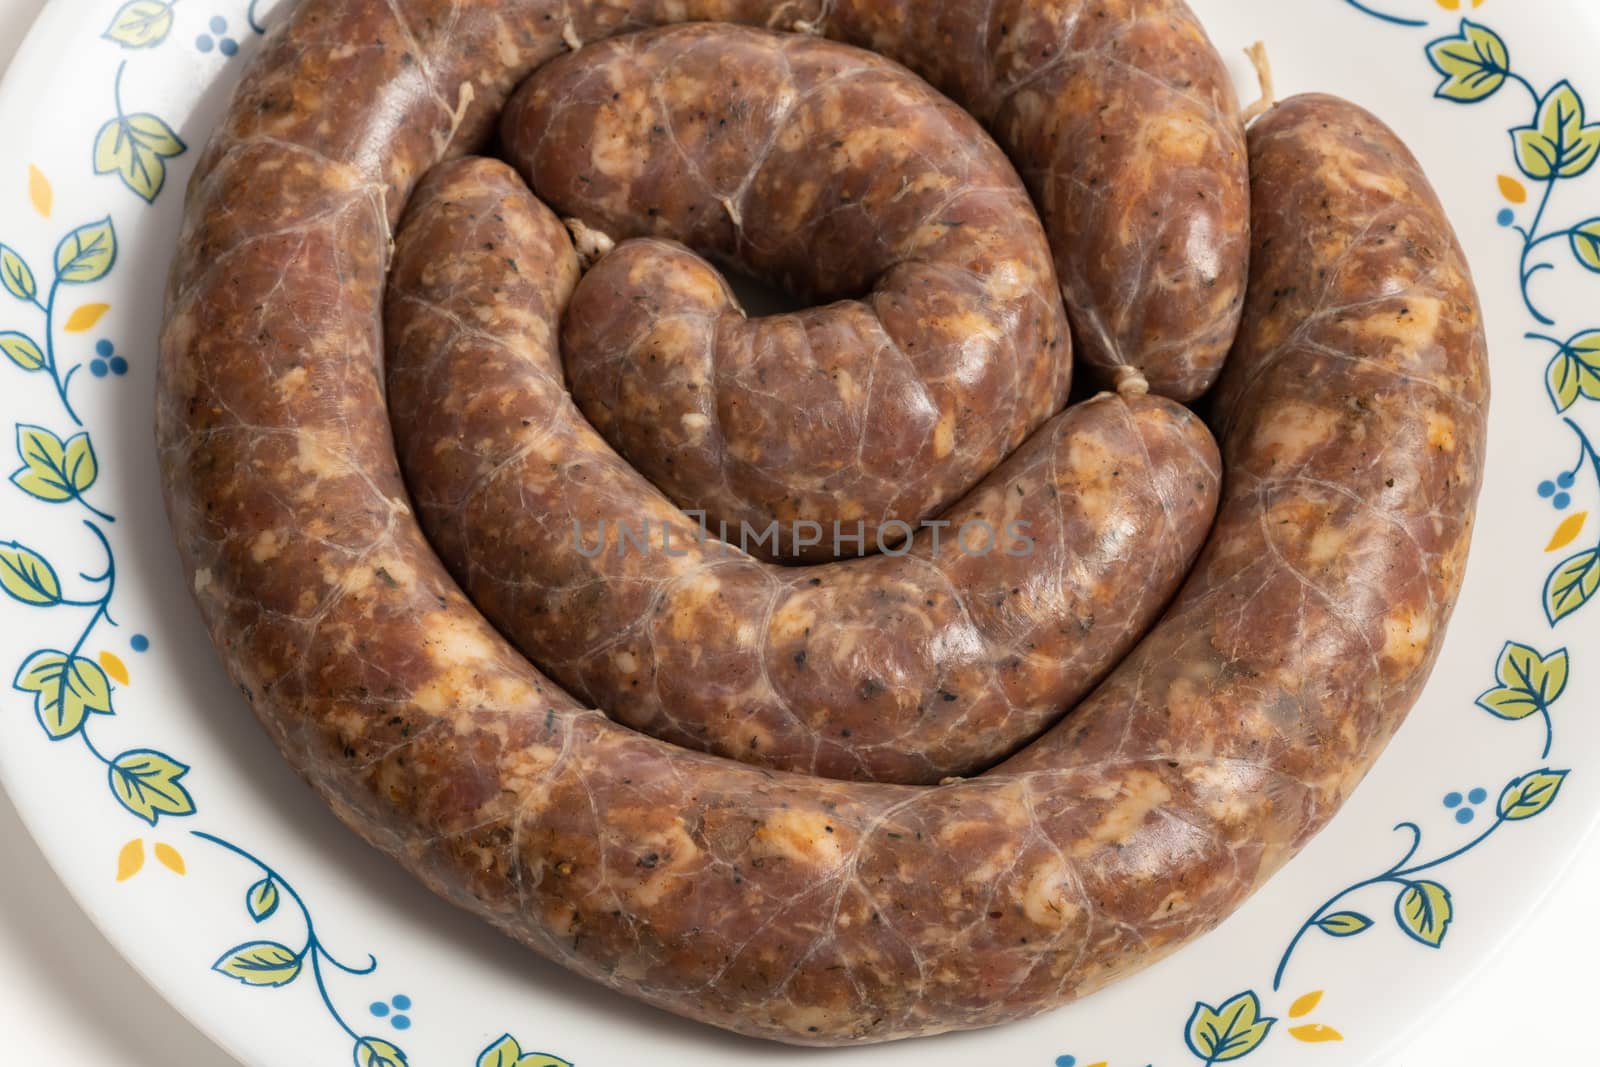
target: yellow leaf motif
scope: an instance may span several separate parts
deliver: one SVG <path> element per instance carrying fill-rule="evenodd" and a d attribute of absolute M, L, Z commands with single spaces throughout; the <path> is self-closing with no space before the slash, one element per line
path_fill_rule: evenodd
<path fill-rule="evenodd" d="M 50 183 L 43 173 L 37 166 L 30 164 L 29 169 L 29 194 L 30 200 L 36 211 L 42 216 L 48 218 L 51 213 L 53 201 L 53 193 Z"/>
<path fill-rule="evenodd" d="M 155 826 L 162 815 L 184 816 L 192 814 L 195 809 L 192 797 L 180 781 L 189 771 L 189 767 L 160 752 L 152 750 L 137 750 L 124 753 L 111 761 L 110 780 L 113 792 L 126 809 Z"/>
<path fill-rule="evenodd" d="M 1314 1011 L 1321 1001 L 1324 995 L 1323 991 L 1317 991 L 1303 995 L 1292 1004 L 1289 1012 L 1290 1018 L 1302 1018 Z"/>
<path fill-rule="evenodd" d="M 358 1067 L 408 1067 L 408 1061 L 403 1051 L 392 1043 L 383 1039 L 369 1036 L 357 1039 L 355 1059 Z"/>
<path fill-rule="evenodd" d="M 1503 40 L 1489 28 L 1463 19 L 1458 35 L 1441 39 L 1428 46 L 1427 54 L 1431 64 L 1445 78 L 1436 91 L 1436 97 L 1460 103 L 1474 103 L 1491 97 L 1506 83 L 1511 67 L 1509 52 Z"/>
<path fill-rule="evenodd" d="M 1572 515 L 1564 521 L 1553 536 L 1546 549 L 1546 553 L 1559 551 L 1573 543 L 1581 533 L 1586 523 L 1589 513 L 1583 512 Z"/>
<path fill-rule="evenodd" d="M 1511 130 L 1518 163 L 1524 174 L 1537 181 L 1575 178 L 1588 171 L 1600 156 L 1600 125 L 1586 125 L 1585 103 L 1570 82 L 1562 81 L 1541 101 L 1534 125 Z"/>
<path fill-rule="evenodd" d="M 275 942 L 261 941 L 245 943 L 229 950 L 213 966 L 213 970 L 251 986 L 260 987 L 280 987 L 293 981 L 300 973 L 303 963 L 302 958 L 285 946 Z"/>
<path fill-rule="evenodd" d="M 15 689 L 35 694 L 35 715 L 51 739 L 59 740 L 78 732 L 88 714 L 113 714 L 109 680 L 102 669 L 91 660 L 52 649 L 35 652 L 20 668 L 13 683 Z"/>
<path fill-rule="evenodd" d="M 173 24 L 172 4 L 161 0 L 129 0 L 117 12 L 103 37 L 130 49 L 146 48 L 160 44 L 167 36 Z"/>
<path fill-rule="evenodd" d="M 0 282 L 17 299 L 25 301 L 33 301 L 37 293 L 37 285 L 35 277 L 31 269 L 17 252 L 0 243 Z"/>
<path fill-rule="evenodd" d="M 1558 354 L 1547 370 L 1547 387 L 1550 397 L 1558 412 L 1565 413 L 1583 397 L 1600 402 L 1600 331 L 1586 331 L 1575 336 L 1569 341 L 1561 345 Z"/>
<path fill-rule="evenodd" d="M 83 305 L 74 310 L 68 318 L 63 328 L 67 332 L 81 333 L 90 330 L 109 309 L 109 305 L 102 303 L 93 303 Z"/>
<path fill-rule="evenodd" d="M 1600 218 L 1592 218 L 1573 228 L 1569 233 L 1569 243 L 1575 256 L 1584 267 L 1592 273 L 1600 273 Z"/>
<path fill-rule="evenodd" d="M 50 607 L 57 604 L 62 600 L 59 578 L 50 563 L 40 555 L 17 542 L 0 542 L 0 589 L 22 603 L 32 606 Z"/>
<path fill-rule="evenodd" d="M 144 846 L 142 839 L 136 838 L 127 842 L 119 852 L 117 867 L 117 882 L 124 882 L 142 870 L 145 860 Z"/>
<path fill-rule="evenodd" d="M 1557 798 L 1569 772 L 1545 769 L 1515 780 L 1506 787 L 1498 803 L 1499 817 L 1507 821 L 1523 821 L 1541 814 L 1551 806 Z"/>
<path fill-rule="evenodd" d="M 117 247 L 113 223 L 109 216 L 99 221 L 82 226 L 69 233 L 58 245 L 55 256 L 56 275 L 59 281 L 71 284 L 86 284 L 103 278 L 111 269 L 115 262 Z"/>
<path fill-rule="evenodd" d="M 1576 612 L 1600 592 L 1600 549 L 1593 549 L 1578 554 L 1560 564 L 1552 573 L 1547 581 L 1545 592 L 1545 604 L 1548 620 L 1554 625 Z"/>
<path fill-rule="evenodd" d="M 125 686 L 129 684 L 129 674 L 125 664 L 120 658 L 110 651 L 101 651 L 98 657 L 99 662 L 109 676 L 119 684 Z"/>
<path fill-rule="evenodd" d="M 1254 1051 L 1267 1037 L 1277 1020 L 1262 1016 L 1260 1000 L 1253 991 L 1246 991 L 1215 1008 L 1202 1002 L 1197 1003 L 1186 1028 L 1186 1041 L 1194 1055 L 1210 1064 L 1229 1062 L 1243 1057 Z"/>
<path fill-rule="evenodd" d="M 181 854 L 173 847 L 164 843 L 157 843 L 154 847 L 154 853 L 158 861 L 170 870 L 180 876 L 186 874 L 186 864 Z"/>
<path fill-rule="evenodd" d="M 17 487 L 39 499 L 51 502 L 61 502 L 73 499 L 92 487 L 98 476 L 98 462 L 87 434 L 81 433 L 63 441 L 45 428 L 18 424 L 16 450 L 24 466 L 12 474 L 11 480 Z"/>
<path fill-rule="evenodd" d="M 1397 898 L 1395 909 L 1396 918 L 1402 930 L 1415 941 L 1432 948 L 1439 948 L 1453 920 L 1453 903 L 1449 891 L 1438 883 L 1424 880 L 1408 884 Z"/>
<path fill-rule="evenodd" d="M 570 1062 L 544 1053 L 524 1053 L 516 1039 L 507 1033 L 483 1050 L 476 1062 L 476 1067 L 574 1067 Z M 1107 1067 L 1104 1063 L 1094 1067 Z"/>
<path fill-rule="evenodd" d="M 97 136 L 94 152 L 94 167 L 97 174 L 118 174 L 128 188 L 148 202 L 153 202 L 163 187 L 166 176 L 165 160 L 185 153 L 187 147 L 167 123 L 153 114 L 141 113 L 128 116 L 118 116 L 105 123 Z"/>
<path fill-rule="evenodd" d="M 1511 176 L 1501 175 L 1498 179 L 1499 188 L 1503 196 L 1512 203 L 1517 204 L 1527 203 L 1528 195 L 1526 188 L 1521 182 Z"/>
<path fill-rule="evenodd" d="M 1322 1024 L 1308 1024 L 1289 1029 L 1290 1035 L 1300 1041 L 1308 1043 L 1321 1043 L 1343 1041 L 1343 1036 L 1339 1031 Z"/>
<path fill-rule="evenodd" d="M 14 331 L 0 332 L 0 351 L 21 369 L 29 372 L 41 370 L 46 362 L 45 354 L 32 339 L 21 333 Z"/>

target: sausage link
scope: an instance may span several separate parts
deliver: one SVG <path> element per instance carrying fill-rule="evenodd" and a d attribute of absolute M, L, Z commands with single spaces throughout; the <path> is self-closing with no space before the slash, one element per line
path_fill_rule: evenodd
<path fill-rule="evenodd" d="M 923 783 L 979 772 L 1034 739 L 1108 672 L 1168 604 L 1197 555 L 1215 514 L 1221 463 L 1208 429 L 1187 410 L 1158 397 L 1096 399 L 1053 419 L 934 527 L 889 554 L 800 569 L 767 564 L 705 534 L 589 428 L 563 387 L 555 340 L 558 317 L 578 269 L 563 227 L 502 163 L 471 159 L 439 167 L 420 187 L 398 235 L 387 309 L 389 401 L 403 468 L 429 538 L 481 611 L 570 692 L 632 727 L 672 742 L 761 765 L 840 778 Z"/>
<path fill-rule="evenodd" d="M 1183 401 L 1194 400 L 1214 384 L 1238 329 L 1245 293 L 1250 209 L 1244 131 L 1234 87 L 1217 52 L 1185 0 L 943 0 L 843 0 L 833 8 L 828 33 L 899 60 L 954 98 L 989 128 L 1023 173 L 1051 241 L 1081 364 L 1105 384 L 1117 384 L 1129 368 L 1142 374 L 1155 392 Z"/>
<path fill-rule="evenodd" d="M 1287 103 L 1253 129 L 1256 275 L 1248 326 L 1223 394 L 1227 480 L 1221 521 L 1175 611 L 1074 715 L 997 772 L 942 788 L 835 782 L 757 769 L 672 747 L 588 712 L 524 662 L 459 594 L 411 517 L 383 410 L 379 319 L 390 224 L 422 170 L 481 136 L 510 86 L 574 34 L 590 39 L 682 18 L 843 26 L 857 5 L 751 0 L 307 0 L 264 45 L 192 182 L 163 334 L 156 423 L 166 500 L 182 559 L 219 654 L 276 743 L 347 823 L 441 894 L 581 974 L 663 1008 L 748 1034 L 810 1045 L 879 1041 L 1003 1023 L 1059 1005 L 1153 961 L 1218 923 L 1332 815 L 1414 700 L 1433 662 L 1458 590 L 1483 458 L 1485 363 L 1480 319 L 1465 261 L 1416 161 L 1380 123 L 1351 106 L 1320 99 Z M 1299 279 L 1291 299 L 1273 293 L 1273 279 Z"/>
<path fill-rule="evenodd" d="M 775 545 L 752 550 L 769 559 L 832 559 L 831 538 L 806 549 L 791 535 L 800 523 L 865 525 L 868 542 L 944 511 L 1065 404 L 1070 386 L 1070 336 L 1045 235 L 1017 172 L 973 119 L 895 63 L 831 41 L 724 26 L 684 26 L 613 39 L 548 64 L 514 94 L 500 126 L 507 155 L 546 203 L 615 239 L 647 236 L 677 240 L 805 298 L 841 301 L 798 313 L 746 320 L 720 275 L 683 249 L 648 241 L 601 260 L 577 290 L 561 349 L 572 392 L 585 415 L 618 450 L 680 506 L 709 513 L 713 528 L 780 525 Z"/>

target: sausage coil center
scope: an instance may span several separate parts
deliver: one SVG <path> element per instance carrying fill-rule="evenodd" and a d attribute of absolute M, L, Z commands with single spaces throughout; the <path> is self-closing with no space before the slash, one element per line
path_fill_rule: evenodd
<path fill-rule="evenodd" d="M 301 0 L 254 61 L 193 176 L 168 296 L 156 410 L 164 488 L 177 546 L 220 658 L 276 745 L 350 827 L 437 893 L 578 974 L 670 1011 L 754 1037 L 812 1046 L 880 1042 L 1001 1024 L 1060 1006 L 1159 960 L 1223 921 L 1329 821 L 1400 726 L 1431 671 L 1461 584 L 1484 461 L 1488 383 L 1480 307 L 1460 245 L 1415 158 L 1377 118 L 1332 96 L 1294 97 L 1244 129 L 1222 62 L 1182 0 Z M 738 523 L 835 521 L 907 532 L 870 558 L 820 562 L 782 539 L 751 552 L 701 538 L 684 507 Z M 711 259 L 834 304 L 747 320 Z M 989 552 L 933 543 L 927 521 L 991 530 Z M 1100 395 L 1063 410 L 1073 354 Z M 620 526 L 653 527 L 654 544 L 620 552 Z M 476 157 L 497 129 L 510 164 Z M 1207 425 L 1180 404 L 1208 392 Z"/>

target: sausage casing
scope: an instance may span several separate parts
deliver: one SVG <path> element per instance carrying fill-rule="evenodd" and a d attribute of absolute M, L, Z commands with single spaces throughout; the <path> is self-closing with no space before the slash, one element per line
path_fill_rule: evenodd
<path fill-rule="evenodd" d="M 725 0 L 558 4 L 445 0 L 307 0 L 265 45 L 196 171 L 169 293 L 156 412 L 165 494 L 180 554 L 220 657 L 276 743 L 348 824 L 442 895 L 581 974 L 656 1005 L 747 1034 L 812 1045 L 878 1041 L 1002 1023 L 1054 1007 L 1154 960 L 1217 924 L 1332 816 L 1422 688 L 1458 592 L 1482 465 L 1486 384 L 1482 327 L 1466 263 L 1427 180 L 1395 136 L 1359 109 L 1324 98 L 1287 102 L 1253 129 L 1255 275 L 1248 323 L 1221 394 L 1228 478 L 1218 528 L 1173 613 L 1071 718 L 996 772 L 938 789 L 832 782 L 741 766 L 639 736 L 582 707 L 526 664 L 460 595 L 413 521 L 382 408 L 380 314 L 390 226 L 419 175 L 452 148 L 474 144 L 514 82 L 558 51 L 563 28 L 587 39 L 682 18 L 845 26 L 857 6 Z M 1323 278 L 1283 300 L 1270 281 Z"/>

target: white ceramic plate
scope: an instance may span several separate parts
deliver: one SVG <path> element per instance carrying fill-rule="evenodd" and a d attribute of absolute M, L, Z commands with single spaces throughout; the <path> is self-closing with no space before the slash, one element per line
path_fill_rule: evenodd
<path fill-rule="evenodd" d="M 158 494 L 150 415 L 160 298 L 188 170 L 271 12 L 258 0 L 54 0 L 0 88 L 0 407 L 2 458 L 17 470 L 0 497 L 0 682 L 0 752 L 0 775 L 35 837 L 85 910 L 159 991 L 251 1067 L 357 1066 L 500 1067 L 803 1063 L 820 1054 L 748 1043 L 644 1008 L 566 975 L 436 900 L 341 828 L 279 758 L 221 672 L 181 581 Z M 1490 470 L 1466 592 L 1434 680 L 1409 723 L 1355 799 L 1313 847 L 1217 933 L 1153 970 L 1073 1008 L 1000 1030 L 826 1055 L 833 1065 L 956 1065 L 984 1060 L 1039 1067 L 1368 1064 L 1399 1039 L 1533 909 L 1599 811 L 1600 718 L 1583 712 L 1600 694 L 1600 290 L 1600 73 L 1600 7 L 1587 0 L 1376 0 L 1382 11 L 1344 0 L 1195 0 L 1250 98 L 1254 89 L 1240 48 L 1259 37 L 1270 45 L 1282 92 L 1338 91 L 1379 112 L 1417 148 L 1465 239 L 1488 310 L 1496 388 Z"/>

